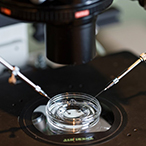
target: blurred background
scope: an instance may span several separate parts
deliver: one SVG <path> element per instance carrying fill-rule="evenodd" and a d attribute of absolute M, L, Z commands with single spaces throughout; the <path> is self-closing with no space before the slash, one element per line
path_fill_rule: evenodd
<path fill-rule="evenodd" d="M 119 21 L 118 23 L 114 23 L 110 25 L 107 25 L 103 27 L 100 27 L 97 37 L 97 39 L 102 45 L 106 52 L 106 53 L 110 53 L 119 51 L 126 50 L 130 51 L 137 55 L 138 55 L 143 52 L 145 52 L 146 44 L 145 45 L 146 35 L 146 11 L 141 7 L 139 5 L 137 1 L 123 0 L 116 0 L 112 6 L 113 7 L 115 7 L 120 11 L 118 17 Z"/>

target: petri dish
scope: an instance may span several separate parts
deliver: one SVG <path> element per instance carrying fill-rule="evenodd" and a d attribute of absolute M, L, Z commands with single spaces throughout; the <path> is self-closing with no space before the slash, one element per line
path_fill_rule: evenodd
<path fill-rule="evenodd" d="M 55 134 L 60 134 L 77 133 L 86 132 L 87 129 L 92 127 L 97 124 L 100 118 L 101 111 L 101 107 L 99 102 L 97 99 L 90 95 L 83 93 L 61 93 L 63 94 L 59 94 L 51 98 L 48 102 L 45 109 L 46 113 L 47 121 L 47 125 L 48 129 L 52 131 Z"/>

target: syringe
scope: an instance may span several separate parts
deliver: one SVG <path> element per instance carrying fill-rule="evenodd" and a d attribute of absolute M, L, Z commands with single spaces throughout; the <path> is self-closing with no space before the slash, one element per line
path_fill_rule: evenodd
<path fill-rule="evenodd" d="M 121 79 L 134 68 L 143 61 L 146 61 L 146 53 L 142 53 L 140 56 L 140 58 L 136 61 L 129 67 L 117 77 L 111 81 L 107 87 L 106 87 L 95 96 L 96 97 L 97 97 L 105 91 L 112 87 L 113 85 L 117 84 L 120 80 Z"/>

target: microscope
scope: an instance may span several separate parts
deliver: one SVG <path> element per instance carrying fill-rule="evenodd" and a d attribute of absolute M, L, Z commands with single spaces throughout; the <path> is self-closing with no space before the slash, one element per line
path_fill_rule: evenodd
<path fill-rule="evenodd" d="M 98 15 L 102 12 L 112 4 L 113 0 L 102 0 L 104 1 L 96 0 L 83 0 L 79 1 L 71 0 L 70 1 L 62 0 L 57 1 L 53 0 L 33 0 L 23 1 L 19 2 L 18 0 L 12 1 L 4 1 L 2 0 L 0 6 L 0 12 L 5 15 L 21 20 L 33 22 L 45 22 L 45 34 L 46 50 L 47 58 L 52 61 L 57 63 L 64 64 L 79 64 L 86 63 L 92 60 L 96 55 L 95 42 L 95 38 L 96 22 Z M 145 7 L 145 0 L 138 0 L 141 6 Z"/>
<path fill-rule="evenodd" d="M 37 70 L 33 68 L 27 69 L 24 73 L 28 78 L 23 75 L 18 68 L 11 65 L 1 58 L 0 62 L 12 71 L 11 80 L 16 75 L 29 84 L 38 92 L 45 97 L 40 96 L 34 92 L 22 81 L 18 80 L 15 86 L 10 86 L 6 81 L 9 75 L 7 73 L 0 78 L 0 136 L 1 138 L 0 145 L 31 145 L 35 144 L 37 146 L 41 145 L 45 146 L 62 145 L 75 145 L 79 146 L 84 145 L 110 146 L 111 145 L 120 146 L 139 145 L 144 146 L 146 142 L 145 138 L 146 134 L 145 115 L 146 109 L 145 105 L 146 101 L 145 92 L 145 75 L 146 67 L 143 63 L 122 82 L 107 91 L 106 90 L 118 82 L 126 74 L 141 62 L 146 60 L 145 53 L 141 54 L 139 59 L 130 52 L 124 52 L 108 55 L 104 57 L 97 57 L 95 42 L 96 30 L 96 22 L 98 15 L 108 8 L 112 4 L 113 0 L 20 0 L 0 0 L 0 13 L 7 16 L 27 22 L 41 22 L 45 23 L 45 31 L 46 54 L 47 58 L 53 62 L 66 65 L 63 67 L 55 69 L 48 68 L 44 70 Z M 107 87 L 102 90 L 109 79 L 116 75 L 136 60 L 138 60 L 124 72 L 114 79 Z M 139 0 L 139 4 L 146 9 L 146 0 Z M 37 85 L 28 79 L 29 78 L 39 83 L 43 87 L 44 91 Z"/>

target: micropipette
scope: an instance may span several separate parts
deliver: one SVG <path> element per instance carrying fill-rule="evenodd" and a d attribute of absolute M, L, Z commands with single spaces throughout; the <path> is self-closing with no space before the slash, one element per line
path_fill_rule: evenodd
<path fill-rule="evenodd" d="M 97 97 L 102 94 L 102 93 L 110 88 L 114 85 L 118 83 L 120 80 L 121 79 L 134 68 L 143 61 L 146 61 L 146 53 L 142 53 L 140 56 L 140 58 L 136 61 L 129 67 L 117 77 L 111 81 L 109 85 L 107 86 L 94 97 Z"/>
<path fill-rule="evenodd" d="M 35 89 L 36 92 L 37 90 L 37 92 L 45 97 L 47 97 L 49 99 L 51 98 L 42 90 L 40 86 L 36 85 L 21 73 L 19 68 L 16 66 L 14 66 L 14 67 L 7 62 L 2 58 L 0 56 L 0 63 L 2 64 L 10 70 L 12 71 L 12 75 L 9 80 L 9 82 L 15 84 L 16 80 L 15 76 L 18 76 L 27 83 Z"/>

